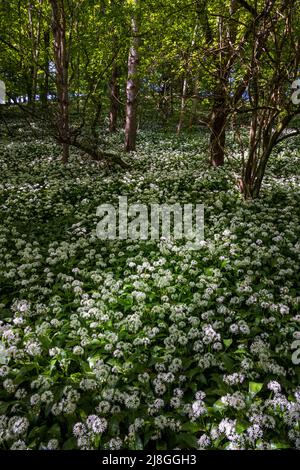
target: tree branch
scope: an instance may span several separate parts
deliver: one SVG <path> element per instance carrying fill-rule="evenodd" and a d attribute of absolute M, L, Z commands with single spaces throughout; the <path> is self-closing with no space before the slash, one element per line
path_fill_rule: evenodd
<path fill-rule="evenodd" d="M 245 0 L 237 0 L 237 3 L 244 8 L 254 16 L 256 17 L 258 15 L 257 11 L 253 6 L 249 5 L 247 1 Z"/>

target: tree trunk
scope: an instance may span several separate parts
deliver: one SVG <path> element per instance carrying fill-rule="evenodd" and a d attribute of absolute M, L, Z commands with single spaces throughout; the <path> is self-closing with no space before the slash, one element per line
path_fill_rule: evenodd
<path fill-rule="evenodd" d="M 196 121 L 197 112 L 197 108 L 199 97 L 199 84 L 198 79 L 195 79 L 193 96 L 192 101 L 192 106 L 190 118 L 189 123 L 189 128 L 191 129 L 195 123 Z"/>
<path fill-rule="evenodd" d="M 244 177 L 241 182 L 241 191 L 245 198 L 246 199 L 254 199 L 259 197 L 260 191 L 262 186 L 262 182 L 265 174 L 267 163 L 271 153 L 271 149 L 266 149 L 260 157 L 259 162 L 257 166 L 254 170 L 251 167 L 251 162 L 246 168 L 246 172 Z M 248 168 L 251 171 L 247 171 Z"/>
<path fill-rule="evenodd" d="M 129 51 L 128 64 L 128 75 L 126 89 L 126 112 L 125 135 L 125 151 L 130 152 L 136 149 L 137 119 L 137 97 L 139 85 L 138 72 L 139 54 L 140 38 L 138 37 L 139 31 L 139 24 L 137 10 L 139 6 L 139 0 L 134 0 L 136 11 L 132 18 L 132 35 L 133 33 L 132 43 Z"/>
<path fill-rule="evenodd" d="M 97 128 L 99 125 L 102 106 L 101 96 L 97 96 L 97 98 L 93 99 L 93 103 L 95 110 L 95 112 L 93 120 L 91 124 L 91 133 L 95 141 L 97 141 Z"/>
<path fill-rule="evenodd" d="M 225 129 L 227 120 L 227 114 L 225 106 L 226 98 L 221 96 L 215 99 L 210 122 L 210 129 L 211 133 L 210 138 L 210 162 L 212 166 L 216 167 L 224 165 L 225 143 L 226 133 Z"/>
<path fill-rule="evenodd" d="M 40 90 L 41 101 L 43 106 L 47 105 L 49 90 L 49 57 L 50 37 L 50 33 L 47 29 L 44 33 L 44 68 L 42 80 Z"/>
<path fill-rule="evenodd" d="M 263 179 L 265 174 L 267 164 L 269 156 L 270 155 L 266 154 L 262 158 L 258 167 L 256 176 L 252 190 L 251 195 L 252 199 L 258 198 L 260 193 L 261 188 Z"/>
<path fill-rule="evenodd" d="M 187 99 L 188 80 L 188 76 L 190 72 L 189 59 L 194 49 L 197 34 L 199 17 L 197 15 L 197 20 L 194 28 L 193 37 L 191 44 L 190 52 L 188 52 L 186 63 L 186 71 L 188 72 L 184 78 L 183 83 L 182 89 L 181 108 L 180 117 L 179 122 L 177 128 L 177 133 L 178 135 L 181 131 L 183 125 L 185 114 Z"/>
<path fill-rule="evenodd" d="M 69 112 L 68 79 L 68 67 L 69 61 L 66 42 L 66 19 L 64 5 L 64 0 L 50 0 L 51 3 L 53 19 L 52 24 L 52 28 L 54 39 L 54 59 L 56 70 L 56 84 L 58 103 L 58 112 L 57 125 L 58 139 L 61 143 L 63 148 L 63 163 L 67 163 L 69 156 Z"/>
<path fill-rule="evenodd" d="M 187 77 L 184 77 L 183 81 L 182 90 L 181 103 L 180 116 L 179 121 L 177 127 L 177 135 L 179 135 L 182 129 L 185 113 L 187 97 L 187 85 L 188 85 L 187 81 Z"/>
<path fill-rule="evenodd" d="M 33 1 L 28 1 L 28 17 L 29 25 L 28 32 L 31 44 L 31 61 L 32 63 L 30 68 L 31 82 L 31 90 L 28 95 L 28 101 L 34 107 L 36 99 L 38 82 L 38 66 L 40 51 L 41 44 L 40 43 L 42 23 L 41 12 L 40 8 L 37 9 Z M 33 13 L 35 8 L 37 12 L 37 16 L 36 21 Z M 41 0 L 39 0 L 39 4 L 41 5 Z"/>
<path fill-rule="evenodd" d="M 36 68 L 36 41 L 33 22 L 33 18 L 32 14 L 33 6 L 32 2 L 28 2 L 28 16 L 29 24 L 28 33 L 31 44 L 31 65 L 29 69 L 30 70 L 29 74 L 29 78 L 27 86 L 28 102 L 29 104 L 34 106 L 36 86 L 37 69 Z"/>
<path fill-rule="evenodd" d="M 226 133 L 226 126 L 229 112 L 228 105 L 228 101 L 230 97 L 228 89 L 228 83 L 230 75 L 230 70 L 235 60 L 235 54 L 232 49 L 236 39 L 237 29 L 236 21 L 227 23 L 224 18 L 220 17 L 218 27 L 219 36 L 218 43 L 219 51 L 217 56 L 216 71 L 216 88 L 214 101 L 211 115 L 210 128 L 211 132 L 210 139 L 210 161 L 212 166 L 218 167 L 224 164 Z M 237 0 L 231 0 L 230 5 L 230 16 L 233 16 L 238 7 Z M 207 23 L 206 30 L 206 37 L 210 40 L 210 33 L 209 23 Z"/>
<path fill-rule="evenodd" d="M 117 123 L 119 111 L 119 102 L 120 92 L 118 80 L 120 73 L 119 69 L 117 65 L 113 65 L 113 68 L 109 87 L 110 95 L 110 101 L 109 124 L 109 130 L 111 133 L 116 131 L 117 127 Z"/>
<path fill-rule="evenodd" d="M 32 105 L 33 101 L 33 91 L 34 73 L 34 69 L 33 67 L 29 67 L 29 70 L 26 79 L 27 79 L 26 81 L 27 101 L 29 105 Z"/>

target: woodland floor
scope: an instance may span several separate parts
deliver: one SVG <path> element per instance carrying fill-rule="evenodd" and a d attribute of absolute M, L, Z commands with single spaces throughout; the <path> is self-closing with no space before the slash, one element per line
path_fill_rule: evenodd
<path fill-rule="evenodd" d="M 207 166 L 207 135 L 195 133 L 179 137 L 153 130 L 140 132 L 137 152 L 126 157 L 130 170 L 109 171 L 75 153 L 65 169 L 59 159 L 60 149 L 50 141 L 29 139 L 20 127 L 19 138 L 0 143 L 0 375 L 3 385 L 0 389 L 0 448 L 5 449 L 126 449 L 171 449 L 192 448 L 223 449 L 300 448 L 300 371 L 295 340 L 300 337 L 300 241 L 300 156 L 296 140 L 278 149 L 271 159 L 260 200 L 244 202 L 235 183 L 239 172 L 241 155 L 232 141 L 226 165 L 217 171 Z M 205 242 L 199 250 L 189 252 L 181 241 L 103 241 L 96 237 L 96 209 L 102 203 L 118 203 L 118 195 L 127 195 L 129 203 L 205 203 Z M 122 145 L 122 133 L 110 138 L 111 149 Z"/>

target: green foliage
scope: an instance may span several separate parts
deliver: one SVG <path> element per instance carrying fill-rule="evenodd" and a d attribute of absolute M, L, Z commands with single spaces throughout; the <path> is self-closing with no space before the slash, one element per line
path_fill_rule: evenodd
<path fill-rule="evenodd" d="M 267 177 L 263 200 L 245 203 L 232 183 L 237 163 L 235 159 L 220 171 L 207 168 L 205 155 L 194 150 L 205 146 L 205 136 L 174 139 L 173 135 L 147 131 L 140 134 L 140 151 L 133 156 L 131 171 L 108 174 L 94 163 L 83 162 L 79 155 L 73 154 L 69 165 L 62 171 L 57 147 L 46 141 L 1 144 L 0 217 L 0 284 L 0 341 L 6 351 L 1 353 L 0 448 L 114 449 L 230 448 L 249 449 L 298 447 L 299 423 L 291 418 L 299 406 L 299 370 L 291 360 L 293 336 L 299 330 L 299 272 L 296 260 L 299 255 L 299 171 L 296 150 L 283 151 L 274 159 Z M 118 194 L 126 194 L 130 202 L 205 202 L 205 243 L 199 251 L 188 252 L 181 242 L 126 241 L 104 242 L 95 236 L 97 206 L 102 202 L 117 203 Z M 120 134 L 111 138 L 115 146 L 122 144 Z M 278 175 L 279 166 L 285 166 L 284 177 Z"/>

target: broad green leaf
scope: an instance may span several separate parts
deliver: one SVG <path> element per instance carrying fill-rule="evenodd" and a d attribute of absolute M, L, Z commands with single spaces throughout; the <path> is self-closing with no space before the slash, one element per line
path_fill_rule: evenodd
<path fill-rule="evenodd" d="M 260 392 L 263 386 L 263 383 L 249 382 L 249 392 L 254 395 L 255 395 Z"/>

